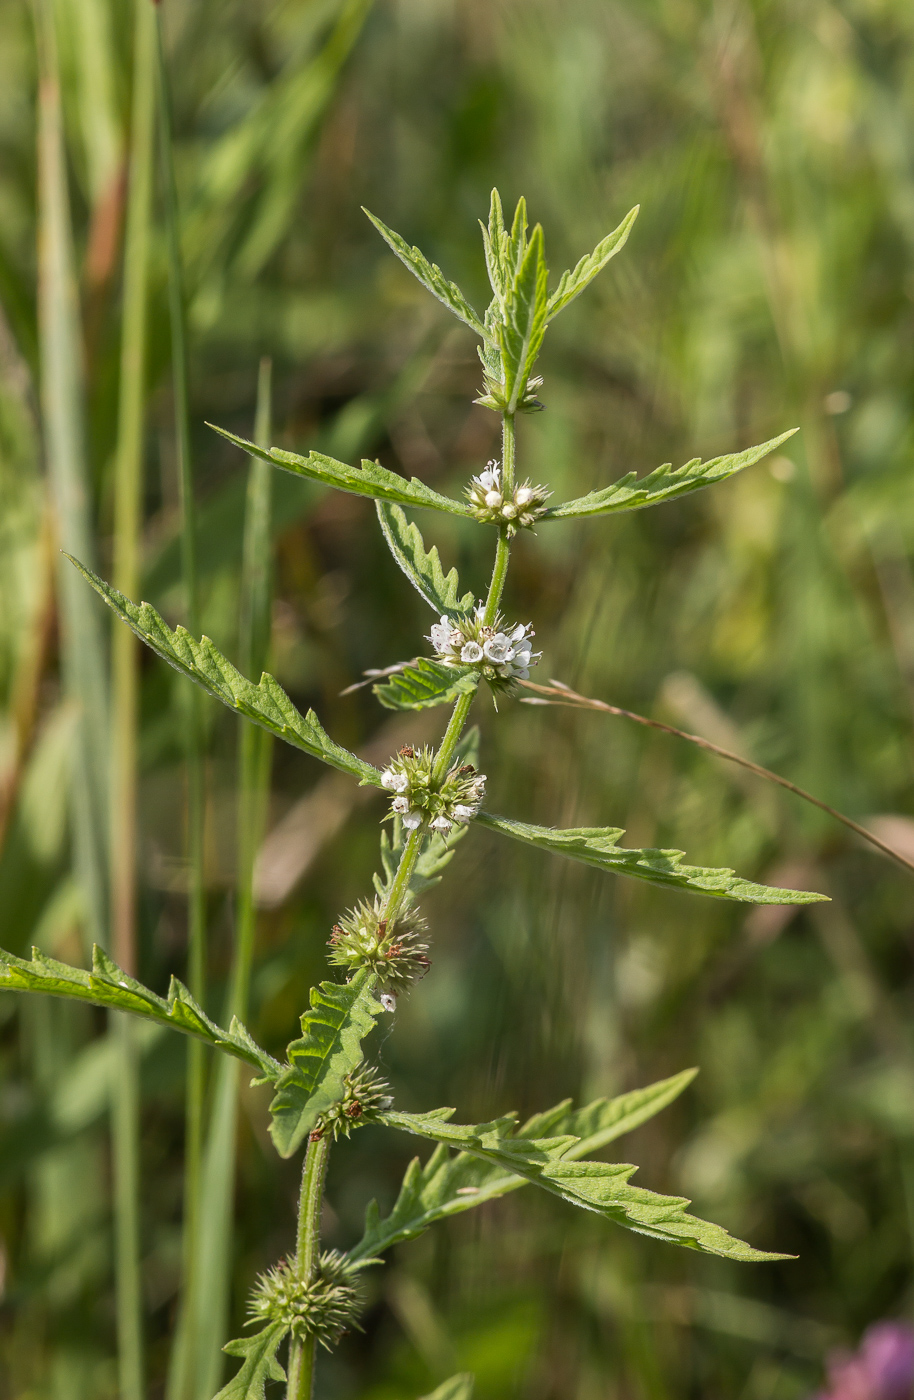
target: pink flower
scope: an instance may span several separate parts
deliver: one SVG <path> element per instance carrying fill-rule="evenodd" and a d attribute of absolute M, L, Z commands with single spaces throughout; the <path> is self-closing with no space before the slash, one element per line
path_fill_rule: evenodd
<path fill-rule="evenodd" d="M 814 1400 L 911 1400 L 914 1393 L 914 1329 L 905 1323 L 883 1322 L 870 1327 L 864 1335 L 857 1353 L 837 1352 L 828 1358 L 829 1387 Z"/>

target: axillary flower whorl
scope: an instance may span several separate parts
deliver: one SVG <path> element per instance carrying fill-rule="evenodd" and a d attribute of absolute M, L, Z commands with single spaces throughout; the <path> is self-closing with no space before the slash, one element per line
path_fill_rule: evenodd
<path fill-rule="evenodd" d="M 399 816 L 408 830 L 417 829 L 426 821 L 430 831 L 446 836 L 455 824 L 466 824 L 475 817 L 485 792 L 486 776 L 478 773 L 472 764 L 455 764 L 440 781 L 435 779 L 433 773 L 435 755 L 428 746 L 419 751 L 405 745 L 382 773 L 381 780 L 384 787 L 396 794 L 391 805 L 390 816 Z"/>
<path fill-rule="evenodd" d="M 353 1129 L 371 1120 L 373 1113 L 392 1107 L 393 1098 L 390 1086 L 377 1070 L 363 1062 L 345 1078 L 343 1098 L 321 1115 L 310 1135 L 312 1140 L 317 1140 L 329 1132 L 335 1141 L 342 1137 L 348 1137 Z"/>
<path fill-rule="evenodd" d="M 485 470 L 471 479 L 466 494 L 474 515 L 481 522 L 507 525 L 509 535 L 514 533 L 518 527 L 529 528 L 545 513 L 547 501 L 552 493 L 543 485 L 532 485 L 529 480 L 505 493 L 500 464 L 493 460 L 488 463 Z"/>
<path fill-rule="evenodd" d="M 397 992 L 425 975 L 429 968 L 428 946 L 422 939 L 428 926 L 416 907 L 402 908 L 392 924 L 381 918 L 381 901 L 376 898 L 373 903 L 363 901 L 340 917 L 330 934 L 328 962 L 352 970 L 368 966 L 391 991 Z"/>
<path fill-rule="evenodd" d="M 249 1313 L 252 1320 L 283 1323 L 298 1341 L 313 1336 L 327 1350 L 335 1346 L 344 1332 L 356 1326 L 363 1302 L 352 1273 L 346 1266 L 343 1256 L 336 1251 L 322 1253 L 314 1278 L 306 1282 L 297 1277 L 293 1261 L 287 1258 L 259 1277 L 249 1303 Z"/>
<path fill-rule="evenodd" d="M 455 618 L 443 614 L 438 624 L 432 626 L 429 637 L 439 659 L 452 666 L 474 666 L 495 690 L 509 690 L 516 681 L 528 679 L 530 667 L 538 662 L 543 653 L 531 651 L 531 641 L 535 634 L 531 624 L 518 624 L 509 628 L 499 613 L 491 624 L 484 623 L 484 609 L 479 605 L 473 614 Z"/>

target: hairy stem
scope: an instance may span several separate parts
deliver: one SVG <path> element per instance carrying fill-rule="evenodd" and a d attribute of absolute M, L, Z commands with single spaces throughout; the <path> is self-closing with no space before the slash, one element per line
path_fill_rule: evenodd
<path fill-rule="evenodd" d="M 503 415 L 502 436 L 502 479 L 503 491 L 506 496 L 513 491 L 515 476 L 515 417 L 512 413 Z"/>
<path fill-rule="evenodd" d="M 331 1140 L 330 1133 L 309 1141 L 302 1172 L 295 1263 L 297 1275 L 305 1283 L 314 1277 L 319 1260 L 321 1211 Z M 290 1348 L 288 1372 L 287 1400 L 310 1400 L 313 1391 L 315 1348 L 315 1339 L 313 1335 L 299 1341 L 294 1339 Z M 402 869 L 406 855 L 406 849 L 401 864 Z"/>
<path fill-rule="evenodd" d="M 387 898 L 381 918 L 389 921 L 395 917 L 408 891 L 411 877 L 426 835 L 425 827 L 421 827 L 411 832 L 404 846 L 396 874 Z"/>

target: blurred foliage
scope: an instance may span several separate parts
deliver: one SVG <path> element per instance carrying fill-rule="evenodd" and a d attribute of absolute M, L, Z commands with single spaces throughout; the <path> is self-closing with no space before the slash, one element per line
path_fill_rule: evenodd
<path fill-rule="evenodd" d="M 246 461 L 203 420 L 251 436 L 259 357 L 273 356 L 277 445 L 381 463 L 453 492 L 496 451 L 497 417 L 470 403 L 481 382 L 472 339 L 413 283 L 359 212 L 365 203 L 481 301 L 484 273 L 478 229 L 493 182 L 544 223 L 552 266 L 571 265 L 639 201 L 643 209 L 625 251 L 546 338 L 542 414 L 520 424 L 519 469 L 565 498 L 637 470 L 738 449 L 800 425 L 779 457 L 693 498 L 607 521 L 555 523 L 519 543 L 507 612 L 535 620 L 546 675 L 746 751 L 911 849 L 914 676 L 914 264 L 914 11 L 892 0 L 165 0 L 189 294 L 203 627 L 234 656 Z M 911 1313 L 914 1236 L 914 927 L 908 878 L 811 810 L 668 739 L 599 716 L 478 702 L 494 807 L 537 822 L 625 824 L 630 845 L 688 845 L 689 860 L 831 893 L 831 905 L 750 912 L 633 885 L 471 832 L 447 881 L 427 899 L 434 963 L 382 1050 L 403 1108 L 453 1103 L 462 1122 L 630 1088 L 696 1063 L 702 1072 L 686 1098 L 623 1143 L 647 1187 L 690 1194 L 698 1211 L 764 1248 L 796 1252 L 799 1261 L 749 1269 L 666 1250 L 524 1192 L 450 1222 L 373 1274 L 366 1324 L 322 1370 L 322 1395 L 387 1400 L 428 1392 L 458 1369 L 475 1371 L 479 1400 L 663 1400 L 719 1396 L 790 1400 L 815 1388 L 826 1349 L 880 1317 Z M 48 513 L 37 423 L 34 32 L 26 0 L 0 6 L 0 797 L 2 946 L 82 960 L 85 920 L 71 873 L 67 791 L 73 715 L 60 698 Z M 114 1394 L 106 1088 L 111 1050 L 91 1012 L 0 1002 L 1 1393 L 65 1400 Z M 414 655 L 430 617 L 388 557 L 370 504 L 277 474 L 272 668 L 300 706 L 313 704 L 334 737 L 381 759 L 408 736 L 365 690 L 336 698 L 363 670 Z M 126 112 L 129 108 L 129 5 L 56 0 L 81 286 L 99 556 L 107 572 L 116 394 Z M 378 802 L 347 797 L 305 754 L 276 753 L 271 831 L 263 856 L 252 1031 L 272 1049 L 285 1045 L 323 965 L 323 943 L 337 914 L 367 892 L 376 859 Z M 141 977 L 160 991 L 183 968 L 186 928 L 180 680 L 154 657 L 143 657 Z M 144 1038 L 144 1266 L 153 1380 L 159 1395 L 178 1284 L 184 1047 L 150 1030 Z M 163 242 L 159 239 L 151 325 L 144 595 L 173 622 L 182 615 Z M 291 1245 L 297 1172 L 269 1150 L 262 1091 L 242 1090 L 234 1321 L 252 1277 Z M 208 712 L 208 894 L 217 1016 L 231 948 L 236 721 Z M 390 1206 L 412 1146 L 368 1127 L 334 1154 L 327 1242 L 351 1244 L 371 1195 Z M 482 531 L 437 515 L 423 527 L 468 586 L 483 587 Z M 435 716 L 405 721 L 421 741 Z"/>

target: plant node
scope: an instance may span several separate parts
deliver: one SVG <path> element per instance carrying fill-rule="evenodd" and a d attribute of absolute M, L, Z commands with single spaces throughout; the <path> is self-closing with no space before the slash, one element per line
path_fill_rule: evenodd
<path fill-rule="evenodd" d="M 406 829 L 414 830 L 426 821 L 431 831 L 446 836 L 455 824 L 466 824 L 475 817 L 485 791 L 486 776 L 478 773 L 472 765 L 453 765 L 440 782 L 434 776 L 434 752 L 427 746 L 420 751 L 410 749 L 408 754 L 402 749 L 381 774 L 382 786 L 396 794 L 391 805 L 390 816 L 400 816 Z M 441 624 L 451 622 L 446 616 Z"/>
<path fill-rule="evenodd" d="M 552 493 L 543 485 L 533 486 L 528 479 L 522 486 L 515 486 L 510 494 L 505 493 L 500 464 L 491 460 L 484 471 L 470 481 L 466 494 L 475 518 L 481 522 L 507 526 L 508 536 L 513 536 L 518 528 L 529 528 L 545 513 L 547 501 Z"/>

